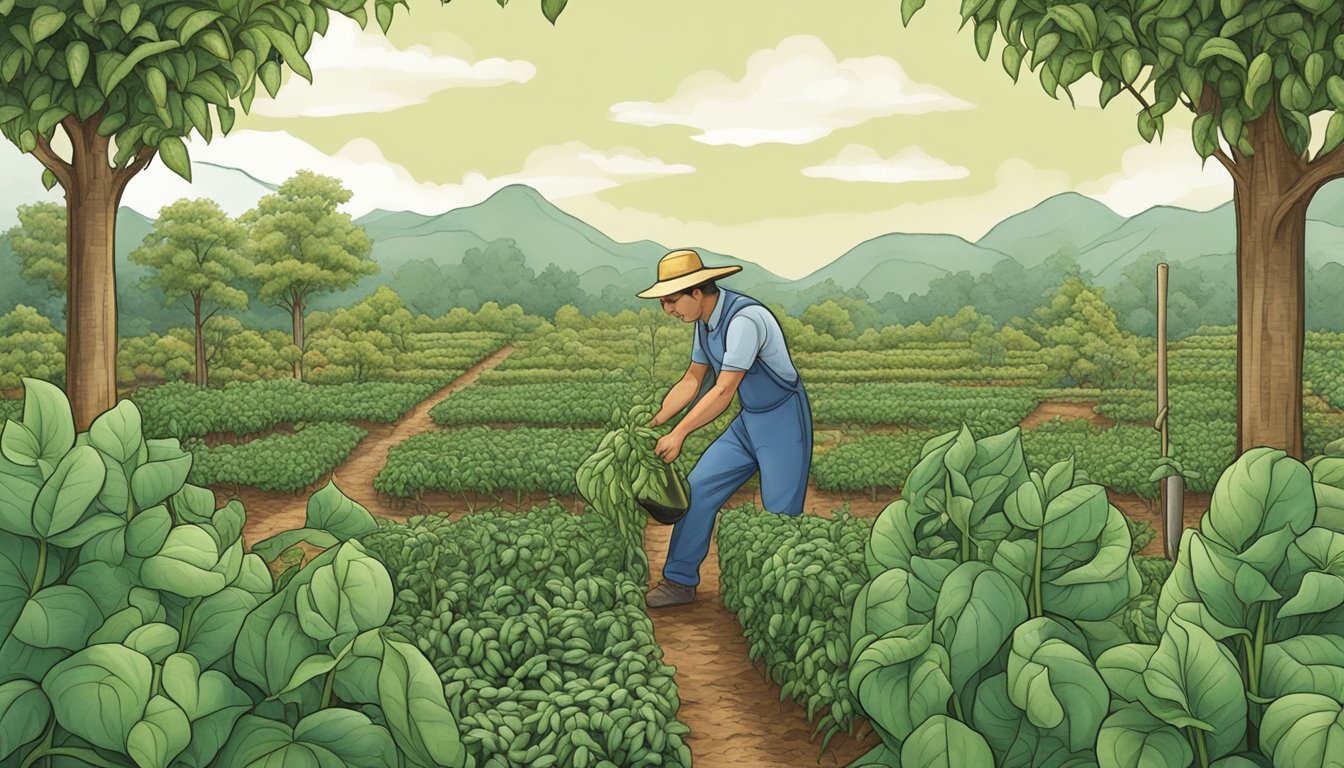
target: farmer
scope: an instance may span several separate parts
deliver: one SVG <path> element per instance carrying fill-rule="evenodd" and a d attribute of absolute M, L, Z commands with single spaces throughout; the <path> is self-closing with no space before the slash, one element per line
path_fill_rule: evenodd
<path fill-rule="evenodd" d="M 665 312 L 695 326 L 691 362 L 685 375 L 669 391 L 649 425 L 660 426 L 691 404 L 704 388 L 711 369 L 717 379 L 683 419 L 656 443 L 655 453 L 667 463 L 676 459 L 688 434 L 709 423 L 726 410 L 736 394 L 740 396 L 741 411 L 699 459 L 688 478 L 691 500 L 689 512 L 675 524 L 661 582 L 647 593 L 646 604 L 653 609 L 692 602 L 719 508 L 759 469 L 762 503 L 770 512 L 797 515 L 802 512 L 809 471 L 813 439 L 810 403 L 789 354 L 780 325 L 772 313 L 755 299 L 717 286 L 715 280 L 740 271 L 741 266 L 706 268 L 695 250 L 679 250 L 667 254 L 658 263 L 656 283 L 636 296 L 659 299 Z"/>

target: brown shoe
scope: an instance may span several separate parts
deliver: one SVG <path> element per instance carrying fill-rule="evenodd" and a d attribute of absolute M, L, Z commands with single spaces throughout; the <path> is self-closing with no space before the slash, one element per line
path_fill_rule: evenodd
<path fill-rule="evenodd" d="M 678 584 L 663 578 L 656 586 L 648 591 L 646 595 L 646 605 L 650 608 L 670 607 L 689 603 L 694 599 L 697 587 Z"/>

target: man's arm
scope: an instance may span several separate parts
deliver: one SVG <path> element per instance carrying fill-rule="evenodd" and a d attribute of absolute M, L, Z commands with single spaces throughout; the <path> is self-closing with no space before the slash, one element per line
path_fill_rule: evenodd
<path fill-rule="evenodd" d="M 731 403 L 744 376 L 747 371 L 723 369 L 719 374 L 716 383 L 693 409 L 678 424 L 670 433 L 682 441 L 693 431 L 711 422 L 725 411 Z"/>
<path fill-rule="evenodd" d="M 693 401 L 709 369 L 709 365 L 692 362 L 689 367 L 687 373 L 675 384 L 670 388 L 663 401 L 660 409 L 650 422 L 650 426 L 659 426 L 665 423 L 682 410 Z"/>

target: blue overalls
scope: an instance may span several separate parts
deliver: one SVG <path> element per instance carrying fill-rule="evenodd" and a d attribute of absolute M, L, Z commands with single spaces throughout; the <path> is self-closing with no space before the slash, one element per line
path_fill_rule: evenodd
<path fill-rule="evenodd" d="M 811 409 L 800 377 L 789 383 L 758 358 L 746 372 L 738 388 L 741 410 L 724 433 L 715 440 L 702 455 L 688 477 L 692 500 L 687 514 L 675 524 L 662 576 L 671 581 L 688 586 L 699 585 L 699 567 L 708 553 L 709 541 L 719 509 L 759 468 L 762 504 L 770 512 L 797 515 L 802 512 L 809 474 L 813 440 Z M 695 332 L 716 376 L 720 374 L 726 349 L 726 331 L 734 315 L 742 308 L 760 304 L 752 298 L 721 288 L 718 301 L 725 302 L 717 325 L 711 332 L 703 321 L 695 321 Z"/>

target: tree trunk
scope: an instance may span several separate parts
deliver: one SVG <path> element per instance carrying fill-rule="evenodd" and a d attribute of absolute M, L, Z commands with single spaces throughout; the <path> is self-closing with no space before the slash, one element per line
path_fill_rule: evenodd
<path fill-rule="evenodd" d="M 1243 174 L 1234 186 L 1237 238 L 1238 339 L 1237 344 L 1237 454 L 1258 446 L 1277 448 L 1300 460 L 1303 455 L 1302 426 L 1302 378 L 1304 334 L 1305 216 L 1314 188 L 1303 193 L 1290 191 L 1303 175 L 1297 158 L 1292 155 L 1270 110 L 1267 117 L 1247 126 L 1256 154 L 1238 159 Z"/>
<path fill-rule="evenodd" d="M 194 306 L 194 333 L 195 355 L 195 382 L 197 386 L 203 388 L 208 386 L 208 374 L 203 335 L 203 325 L 201 317 L 202 311 L 202 302 L 200 294 L 196 292 L 193 296 Z"/>
<path fill-rule="evenodd" d="M 303 311 L 302 297 L 296 297 L 292 303 L 292 323 L 293 343 L 299 349 L 300 353 L 293 363 L 293 375 L 296 380 L 302 381 L 303 371 L 302 353 L 304 344 Z"/>
<path fill-rule="evenodd" d="M 73 148 L 72 184 L 66 186 L 68 283 L 66 349 L 66 394 L 71 403 L 76 431 L 86 431 L 97 416 L 115 406 L 117 401 L 116 377 L 117 329 L 116 288 L 114 252 L 115 219 L 123 186 L 117 183 L 108 159 L 107 140 L 98 136 L 90 125 L 85 136 L 71 136 Z"/>

